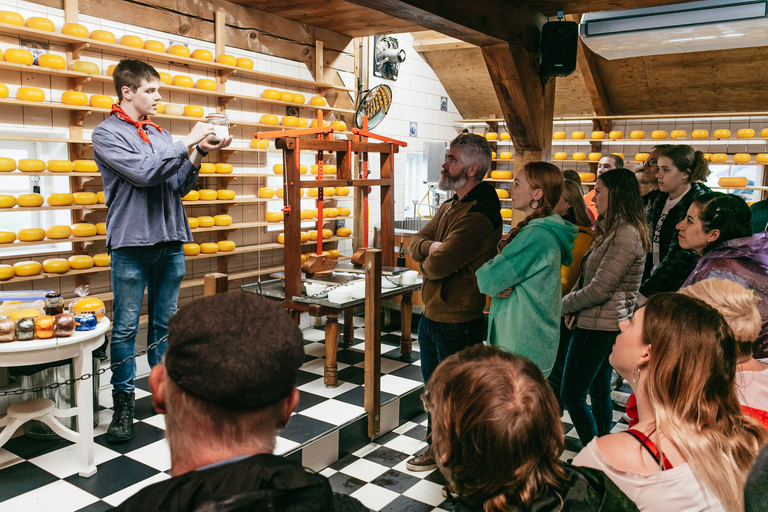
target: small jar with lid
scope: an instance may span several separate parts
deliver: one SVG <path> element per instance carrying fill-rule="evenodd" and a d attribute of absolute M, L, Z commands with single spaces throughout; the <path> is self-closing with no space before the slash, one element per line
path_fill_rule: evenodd
<path fill-rule="evenodd" d="M 53 292 L 45 294 L 45 314 L 52 316 L 63 313 L 63 300 L 60 293 Z"/>
<path fill-rule="evenodd" d="M 209 114 L 206 118 L 207 122 L 214 126 L 215 133 L 208 136 L 208 143 L 217 144 L 229 136 L 229 128 L 228 115 L 221 113 L 217 113 L 215 114 Z"/>

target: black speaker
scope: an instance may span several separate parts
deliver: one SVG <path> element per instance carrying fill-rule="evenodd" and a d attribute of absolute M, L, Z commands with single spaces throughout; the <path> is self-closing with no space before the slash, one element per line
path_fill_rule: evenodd
<path fill-rule="evenodd" d="M 578 26 L 577 22 L 561 21 L 552 21 L 544 24 L 542 28 L 541 41 L 541 52 L 540 77 L 567 76 L 575 71 L 577 62 Z"/>

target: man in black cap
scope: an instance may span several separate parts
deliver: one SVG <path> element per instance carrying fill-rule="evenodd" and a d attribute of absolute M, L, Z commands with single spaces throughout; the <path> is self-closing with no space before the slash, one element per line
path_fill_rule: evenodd
<path fill-rule="evenodd" d="M 299 400 L 295 379 L 304 357 L 302 333 L 283 308 L 252 293 L 233 292 L 202 298 L 183 307 L 170 319 L 165 362 L 154 367 L 150 376 L 153 407 L 166 416 L 166 437 L 170 447 L 173 478 L 145 488 L 119 506 L 118 511 L 203 511 L 225 510 L 232 512 L 263 510 L 318 511 L 363 511 L 368 510 L 351 497 L 335 494 L 324 477 L 307 471 L 297 462 L 272 454 L 278 431 L 286 425 Z"/>

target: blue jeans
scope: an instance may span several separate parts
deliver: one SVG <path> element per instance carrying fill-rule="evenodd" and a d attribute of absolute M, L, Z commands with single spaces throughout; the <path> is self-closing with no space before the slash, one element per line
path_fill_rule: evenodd
<path fill-rule="evenodd" d="M 148 319 L 147 346 L 167 335 L 169 318 L 176 312 L 178 295 L 182 281 L 185 275 L 185 262 L 182 243 L 169 246 L 155 247 L 132 247 L 111 250 L 111 275 L 113 295 L 113 323 L 110 347 L 112 364 L 121 361 L 135 354 L 135 340 L 138 329 L 145 286 L 148 294 Z M 112 375 L 113 394 L 119 391 L 133 392 L 136 369 L 135 360 L 121 365 L 114 369 Z M 163 343 L 148 353 L 150 368 L 161 362 L 167 343 Z"/>
<path fill-rule="evenodd" d="M 595 437 L 609 434 L 612 426 L 613 408 L 610 394 L 612 369 L 608 360 L 619 331 L 598 331 L 581 329 L 577 327 L 574 330 L 566 358 L 560 395 L 568 410 L 572 421 L 582 443 L 585 447 Z M 591 400 L 591 411 L 585 400 L 588 393 Z"/>
<path fill-rule="evenodd" d="M 483 342 L 487 330 L 484 317 L 466 322 L 454 323 L 445 323 L 433 321 L 421 314 L 418 330 L 418 339 L 422 374 L 425 385 L 440 362 L 449 356 L 460 351 L 465 348 Z M 428 441 L 431 445 L 431 418 L 428 417 Z"/>

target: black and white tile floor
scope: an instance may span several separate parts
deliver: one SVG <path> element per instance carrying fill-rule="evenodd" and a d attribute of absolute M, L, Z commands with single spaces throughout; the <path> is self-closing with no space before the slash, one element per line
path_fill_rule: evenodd
<path fill-rule="evenodd" d="M 340 348 L 338 354 L 340 387 L 329 389 L 323 385 L 324 337 L 322 327 L 304 330 L 306 361 L 300 371 L 297 385 L 301 396 L 299 406 L 288 426 L 280 432 L 275 452 L 302 462 L 306 466 L 328 477 L 335 491 L 352 495 L 372 510 L 413 512 L 452 510 L 451 503 L 442 496 L 443 478 L 438 471 L 415 473 L 405 469 L 405 461 L 426 446 L 426 417 L 419 397 L 423 390 L 417 341 L 412 356 L 404 358 L 399 355 L 399 330 L 385 330 L 382 334 L 382 435 L 370 443 L 363 405 L 363 318 L 355 318 L 355 344 Z M 0 512 L 93 512 L 105 510 L 120 503 L 146 485 L 169 478 L 170 454 L 164 436 L 164 418 L 152 411 L 147 379 L 137 379 L 134 438 L 124 445 L 109 445 L 104 435 L 112 416 L 110 391 L 106 386 L 100 393 L 99 425 L 95 430 L 95 458 L 98 472 L 90 478 L 81 478 L 74 444 L 64 440 L 40 441 L 19 435 L 0 449 Z M 562 460 L 571 459 L 581 447 L 567 415 L 563 418 L 566 434 L 566 448 Z M 139 372 L 146 371 L 146 361 L 140 361 Z M 627 424 L 619 423 L 614 429 L 625 429 Z M 618 422 L 622 410 L 613 413 Z M 105 374 L 102 385 L 110 380 Z"/>

